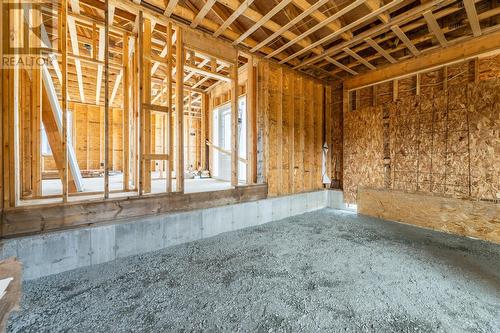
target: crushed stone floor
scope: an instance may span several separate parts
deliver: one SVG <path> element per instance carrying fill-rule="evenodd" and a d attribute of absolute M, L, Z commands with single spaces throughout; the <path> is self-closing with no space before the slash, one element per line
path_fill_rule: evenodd
<path fill-rule="evenodd" d="M 9 332 L 199 332 L 318 332 L 500 332 L 500 245 L 453 236 L 331 209 L 318 211 L 146 254 L 122 259 L 109 263 L 59 274 L 25 283 L 21 311 L 12 315 L 8 327 Z"/>

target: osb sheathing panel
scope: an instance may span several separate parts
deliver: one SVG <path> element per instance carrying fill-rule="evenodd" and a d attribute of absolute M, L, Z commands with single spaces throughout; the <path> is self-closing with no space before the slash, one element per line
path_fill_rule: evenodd
<path fill-rule="evenodd" d="M 385 103 L 392 102 L 393 100 L 393 83 L 392 81 L 390 82 L 386 82 L 376 85 L 376 105 L 382 105 Z"/>
<path fill-rule="evenodd" d="M 411 193 L 397 191 L 360 188 L 358 192 L 358 213 L 379 218 L 396 221 L 459 235 L 479 238 L 493 242 L 500 243 L 500 205 L 489 202 L 474 201 Z"/>
<path fill-rule="evenodd" d="M 418 152 L 419 144 L 419 130 L 418 126 L 419 122 L 419 112 L 415 110 L 419 110 L 418 99 L 414 98 L 399 99 L 396 103 L 390 103 L 388 107 L 389 112 L 390 130 L 390 138 L 389 142 L 390 152 L 392 177 L 391 182 L 393 188 L 408 191 L 417 191 Z"/>
<path fill-rule="evenodd" d="M 425 192 L 452 197 L 494 200 L 500 199 L 500 149 L 499 80 L 492 80 L 466 85 L 468 77 L 466 73 L 461 84 L 450 85 L 446 92 L 436 92 L 435 87 L 430 93 L 433 97 L 424 96 L 401 99 L 389 105 L 390 115 L 390 136 L 392 181 L 392 189 L 410 192 Z"/>
<path fill-rule="evenodd" d="M 468 110 L 469 129 L 470 165 L 471 197 L 479 199 L 500 200 L 500 88 L 500 79 L 486 81 L 480 82 L 476 85 L 471 85 L 469 90 L 470 102 Z"/>
<path fill-rule="evenodd" d="M 356 199 L 358 186 L 367 186 L 377 188 L 383 187 L 384 183 L 383 150 L 383 130 L 382 107 L 368 107 L 353 111 L 346 111 L 344 114 L 344 147 L 343 151 L 344 161 L 344 182 L 343 186 L 344 192 L 344 198 L 347 203 L 355 203 Z"/>
<path fill-rule="evenodd" d="M 323 125 L 323 85 L 314 79 L 299 74 L 293 71 L 272 63 L 261 61 L 258 66 L 259 122 L 259 140 L 263 140 L 265 146 L 261 154 L 264 158 L 264 170 L 268 170 L 265 176 L 268 185 L 268 194 L 272 196 L 309 191 L 322 188 L 321 176 Z"/>
<path fill-rule="evenodd" d="M 479 80 L 488 80 L 493 79 L 500 78 L 500 55 L 496 55 L 496 56 L 479 59 L 478 64 L 479 73 L 478 74 Z"/>

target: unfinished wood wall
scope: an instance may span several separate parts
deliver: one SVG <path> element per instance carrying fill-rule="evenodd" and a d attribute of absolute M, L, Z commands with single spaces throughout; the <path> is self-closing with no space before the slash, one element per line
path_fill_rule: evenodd
<path fill-rule="evenodd" d="M 260 60 L 258 67 L 257 91 L 258 109 L 258 161 L 262 162 L 262 167 L 258 169 L 259 179 L 267 181 L 269 196 L 283 195 L 315 190 L 323 188 L 321 171 L 322 163 L 323 124 L 324 98 L 325 88 L 322 83 L 276 64 Z"/>
<path fill-rule="evenodd" d="M 330 86 L 328 87 L 326 97 L 325 124 L 325 132 L 326 142 L 328 146 L 327 173 L 330 178 L 334 181 L 339 181 L 337 187 L 342 188 L 343 182 L 343 104 L 344 106 L 342 95 L 343 87 L 341 82 L 335 82 Z"/>
<path fill-rule="evenodd" d="M 347 203 L 355 203 L 358 186 L 374 187 L 377 188 L 383 187 L 384 182 L 383 157 L 383 126 L 382 107 L 376 106 L 374 107 L 365 107 L 354 111 L 346 110 L 344 114 L 344 163 L 344 179 L 343 184 L 344 194 L 344 198 Z"/>
<path fill-rule="evenodd" d="M 412 193 L 390 190 L 380 190 L 360 188 L 359 193 L 358 213 L 399 222 L 410 224 L 454 234 L 478 238 L 494 242 L 500 243 L 500 205 L 488 202 L 433 196 L 417 193 Z"/>
<path fill-rule="evenodd" d="M 73 120 L 71 130 L 73 137 L 73 146 L 75 149 L 77 160 L 80 168 L 83 172 L 99 170 L 103 170 L 104 156 L 104 107 L 95 105 L 76 103 L 68 103 Z M 110 158 L 110 170 L 115 171 L 123 171 L 123 110 L 118 108 L 110 108 L 110 116 L 113 118 L 110 122 L 110 144 L 113 148 Z M 43 171 L 47 173 L 58 170 L 53 158 L 50 156 L 43 156 Z"/>
<path fill-rule="evenodd" d="M 344 116 L 344 187 L 346 203 L 356 203 L 357 186 L 392 189 L 408 192 L 417 192 L 449 197 L 495 200 L 500 200 L 500 140 L 498 133 L 500 126 L 500 80 L 498 73 L 498 57 L 459 63 L 415 76 L 362 89 L 350 96 L 351 106 Z M 364 100 L 370 100 L 370 92 L 372 101 L 378 107 L 372 107 Z M 366 140 L 376 143 L 377 147 L 367 146 Z M 371 170 L 380 170 L 381 164 L 383 169 L 382 183 L 380 173 Z M 365 151 L 368 156 L 358 154 L 359 149 Z M 381 150 L 367 152 L 368 147 Z"/>

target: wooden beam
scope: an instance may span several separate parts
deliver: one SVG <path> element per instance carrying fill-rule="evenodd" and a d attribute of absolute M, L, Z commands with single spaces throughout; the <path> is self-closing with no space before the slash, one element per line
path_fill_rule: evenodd
<path fill-rule="evenodd" d="M 210 60 L 208 59 L 203 59 L 200 63 L 196 65 L 196 67 L 201 69 L 206 65 L 207 65 Z M 184 77 L 184 83 L 186 83 L 193 75 L 198 74 L 194 71 L 190 71 L 190 73 Z"/>
<path fill-rule="evenodd" d="M 447 47 L 448 43 L 444 34 L 436 19 L 432 13 L 433 12 L 429 10 L 429 11 L 424 12 L 423 15 L 427 23 L 429 31 L 433 33 L 438 41 L 442 47 Z"/>
<path fill-rule="evenodd" d="M 373 27 L 363 32 L 356 35 L 352 40 L 340 43 L 323 52 L 322 55 L 314 56 L 293 67 L 295 69 L 300 69 L 313 64 L 323 59 L 327 56 L 331 56 L 337 53 L 346 47 L 350 47 L 363 40 L 368 37 L 374 36 L 384 32 L 390 24 L 382 24 Z M 391 25 L 397 24 L 401 24 L 416 15 L 419 15 L 423 12 L 445 1 L 446 0 L 434 0 L 416 7 L 405 12 L 391 19 Z M 399 5 L 402 1 L 393 0 L 388 5 L 384 6 L 387 11 L 394 6 Z M 368 19 L 369 15 L 356 21 L 363 21 L 363 19 Z M 363 22 L 358 22 L 359 24 Z"/>
<path fill-rule="evenodd" d="M 320 45 L 329 41 L 343 32 L 351 29 L 374 17 L 384 11 L 388 10 L 404 0 L 392 0 L 391 2 L 385 5 L 377 10 L 370 13 L 356 20 L 345 26 L 341 29 L 330 34 L 320 39 L 313 43 L 309 46 L 295 53 L 280 61 L 280 64 L 282 64 L 290 61 L 304 53 L 310 50 L 310 48 Z M 364 2 L 364 0 L 359 2 L 357 0 L 344 8 L 335 14 L 344 13 L 359 5 Z M 350 39 L 349 43 L 353 41 Z M 322 55 L 323 57 L 324 53 L 323 51 Z"/>
<path fill-rule="evenodd" d="M 396 63 L 398 61 L 395 59 L 386 51 L 377 43 L 371 38 L 369 37 L 365 39 L 366 42 L 380 54 L 390 62 L 392 63 Z"/>
<path fill-rule="evenodd" d="M 164 14 L 166 17 L 170 17 L 174 10 L 178 2 L 178 0 L 170 0 L 164 12 Z"/>
<path fill-rule="evenodd" d="M 184 72 L 184 46 L 183 44 L 184 40 L 183 36 L 184 32 L 182 28 L 178 27 L 177 32 L 176 59 L 176 123 L 177 145 L 176 191 L 183 193 L 184 191 L 184 123 L 184 114 L 183 110 L 184 98 L 183 90 Z"/>
<path fill-rule="evenodd" d="M 243 40 L 249 36 L 259 28 L 267 22 L 275 15 L 291 2 L 293 0 L 282 0 L 279 4 L 275 6 L 259 20 L 244 33 L 231 44 L 235 45 L 240 44 Z"/>
<path fill-rule="evenodd" d="M 238 186 L 238 160 L 239 154 L 238 131 L 239 126 L 238 117 L 239 119 L 238 110 L 238 69 L 237 58 L 235 64 L 231 66 L 231 186 Z"/>
<path fill-rule="evenodd" d="M 151 47 L 152 25 L 150 19 L 146 18 L 143 21 L 143 25 L 140 29 L 140 33 L 142 33 L 142 42 L 143 58 L 141 59 L 143 64 L 142 78 L 142 104 L 140 108 L 141 112 L 140 114 L 143 124 L 140 133 L 143 137 L 143 140 L 141 156 L 152 154 L 152 136 L 151 134 L 152 130 L 151 125 L 152 121 L 151 94 L 151 61 L 149 56 L 152 52 Z M 142 173 L 142 187 L 143 193 L 151 193 L 151 161 L 145 160 L 143 158 Z"/>
<path fill-rule="evenodd" d="M 357 54 L 357 53 L 347 47 L 343 49 L 347 54 L 348 54 L 370 69 L 371 69 L 373 70 L 377 68 L 374 66 L 365 59 Z"/>
<path fill-rule="evenodd" d="M 421 56 L 403 61 L 396 64 L 392 64 L 364 74 L 343 81 L 348 90 L 356 89 L 376 83 L 387 81 L 396 78 L 401 78 L 421 71 L 425 71 L 455 62 L 462 61 L 500 49 L 500 30 L 490 34 L 481 36 L 462 43 L 452 45 L 444 49 L 436 49 L 430 52 L 421 54 Z"/>
<path fill-rule="evenodd" d="M 405 33 L 427 24 L 423 16 L 421 19 L 415 20 L 411 23 L 400 27 Z M 440 11 L 435 13 L 436 18 L 447 17 L 445 16 L 453 15 L 461 9 L 457 6 L 453 7 L 447 7 Z M 496 15 L 500 14 L 500 7 L 486 11 L 478 15 L 480 21 L 486 20 Z M 422 43 L 434 38 L 432 31 L 412 39 L 412 44 Z M 374 40 L 382 42 L 393 38 L 392 34 L 384 34 Z M 451 32 L 463 28 L 463 26 L 448 26 L 443 29 L 443 32 Z M 371 46 L 365 44 L 361 44 L 356 47 L 354 51 L 359 52 L 363 51 Z M 366 60 L 371 61 L 381 57 L 378 53 L 368 56 Z M 402 50 L 406 46 L 402 44 L 392 49 L 391 53 L 397 52 Z M 453 43 L 462 42 L 469 38 L 468 36 L 463 36 L 453 40 Z M 334 58 L 338 61 L 340 61 L 347 56 L 344 54 L 339 54 Z M 432 46 L 424 50 L 427 52 L 439 46 Z M 485 31 L 489 33 L 496 29 L 494 26 Z M 336 75 L 340 70 L 336 70 L 329 73 L 332 75 Z M 347 66 L 351 68 L 357 64 L 352 63 Z M 398 21 L 399 20 L 399 16 L 393 20 Z"/>
<path fill-rule="evenodd" d="M 99 28 L 99 33 L 98 42 L 99 44 L 97 60 L 98 60 L 102 62 L 104 59 L 105 49 L 105 30 L 104 26 Z M 100 101 L 100 97 L 102 80 L 102 75 L 103 67 L 102 63 L 99 63 L 98 66 L 97 73 L 96 94 L 95 105 L 99 105 Z"/>
<path fill-rule="evenodd" d="M 474 36 L 477 37 L 481 36 L 482 33 L 478 17 L 477 12 L 475 5 L 475 1 L 471 0 L 463 0 L 463 2 L 472 31 Z"/>
<path fill-rule="evenodd" d="M 233 12 L 214 33 L 212 36 L 217 37 L 225 31 L 234 21 L 248 9 L 253 2 L 255 0 L 245 0 L 237 9 L 233 11 Z"/>
<path fill-rule="evenodd" d="M 391 29 L 396 35 L 405 45 L 410 51 L 414 56 L 419 56 L 420 52 L 415 46 L 412 42 L 407 36 L 401 29 L 399 26 L 395 25 L 391 27 Z"/>
<path fill-rule="evenodd" d="M 201 21 L 212 7 L 217 0 L 206 0 L 205 4 L 203 6 L 198 13 L 195 18 L 192 22 L 190 26 L 192 27 L 190 28 L 196 28 Z"/>
<path fill-rule="evenodd" d="M 266 58 L 270 58 L 282 52 L 289 47 L 294 44 L 325 26 L 329 23 L 334 21 L 353 9 L 361 5 L 366 0 L 357 0 L 342 9 L 319 23 L 315 25 L 294 39 L 290 40 L 289 42 L 267 55 Z M 327 36 L 329 38 L 323 38 L 313 43 L 299 51 L 288 57 L 282 60 L 280 63 L 284 63 L 317 46 L 322 44 L 327 41 L 344 32 L 349 30 L 352 25 L 350 25 L 335 31 Z"/>
<path fill-rule="evenodd" d="M 247 184 L 252 184 L 256 183 L 256 136 L 257 132 L 256 123 L 256 105 L 257 101 L 256 86 L 256 73 L 253 56 L 249 56 L 247 64 L 247 94 L 246 101 L 247 133 L 246 143 L 247 159 L 247 174 L 246 176 Z"/>
<path fill-rule="evenodd" d="M 381 1 L 379 0 L 366 0 L 365 4 L 367 8 L 371 10 L 372 11 L 374 11 L 380 8 L 381 4 Z M 387 12 L 383 12 L 378 15 L 378 18 L 384 23 L 388 23 L 390 20 L 390 16 Z"/>
<path fill-rule="evenodd" d="M 123 132 L 122 142 L 123 148 L 123 191 L 129 191 L 130 175 L 130 110 L 130 86 L 129 47 L 130 38 L 129 34 L 123 34 L 123 77 L 124 75 L 123 84 Z"/>
<path fill-rule="evenodd" d="M 72 52 L 75 56 L 79 57 L 79 51 L 78 38 L 77 34 L 75 21 L 73 17 L 68 16 L 68 26 L 70 35 L 70 39 L 72 48 Z M 85 100 L 83 84 L 83 78 L 80 60 L 77 58 L 74 59 L 76 71 L 78 83 L 80 98 L 81 102 L 85 104 Z M 79 2 L 77 1 L 71 1 L 74 2 Z"/>
<path fill-rule="evenodd" d="M 60 15 L 60 32 L 59 30 L 61 57 L 61 71 L 62 73 L 61 90 L 62 125 L 62 178 L 61 177 L 62 185 L 62 198 L 64 203 L 68 201 L 68 148 L 67 143 L 68 133 L 67 110 L 67 43 L 67 0 L 61 0 Z"/>
<path fill-rule="evenodd" d="M 337 31 L 342 29 L 342 25 L 339 19 L 333 19 L 326 24 L 326 27 L 333 32 Z M 311 13 L 311 17 L 315 19 L 319 23 L 323 22 L 329 19 L 330 16 L 325 15 L 322 11 L 316 10 Z M 310 4 L 307 0 L 293 0 L 293 4 L 298 7 L 302 11 L 306 11 Z M 351 31 L 343 31 L 340 35 L 343 39 L 347 41 L 352 39 L 353 35 Z"/>
<path fill-rule="evenodd" d="M 20 207 L 4 211 L 1 217 L 3 236 L 18 236 L 64 229 L 74 228 L 78 226 L 101 225 L 109 223 L 110 215 L 117 220 L 121 220 L 174 212 L 199 209 L 259 200 L 267 198 L 267 184 L 241 187 L 234 189 L 195 193 L 189 193 L 182 195 L 165 193 L 146 197 L 133 197 L 114 199 L 106 201 L 99 201 L 91 200 L 71 205 L 53 204 L 28 207 Z"/>
<path fill-rule="evenodd" d="M 105 26 L 104 58 L 105 63 L 104 68 L 105 91 L 104 96 L 105 101 L 104 108 L 104 199 L 109 199 L 109 181 L 110 159 L 110 155 L 112 155 L 113 149 L 112 144 L 110 147 L 110 120 L 109 103 L 110 105 L 109 96 L 109 19 L 108 0 L 105 0 L 105 19 L 104 17 Z"/>
<path fill-rule="evenodd" d="M 358 73 L 355 71 L 351 69 L 339 62 L 335 60 L 330 57 L 326 57 L 326 60 L 338 67 L 349 73 L 353 75 L 357 75 Z"/>
<path fill-rule="evenodd" d="M 185 63 L 184 68 L 187 70 L 191 71 L 191 72 L 199 74 L 212 78 L 226 82 L 230 82 L 231 78 L 221 74 L 214 72 L 209 71 L 198 67 L 186 64 Z"/>
<path fill-rule="evenodd" d="M 331 0 L 318 0 L 315 4 L 311 5 L 305 10 L 300 14 L 290 21 L 280 29 L 275 32 L 263 41 L 251 49 L 250 52 L 256 52 L 264 46 L 268 44 L 283 33 L 283 32 L 287 31 L 291 28 L 296 24 L 300 22 L 309 15 L 323 5 L 329 2 Z"/>

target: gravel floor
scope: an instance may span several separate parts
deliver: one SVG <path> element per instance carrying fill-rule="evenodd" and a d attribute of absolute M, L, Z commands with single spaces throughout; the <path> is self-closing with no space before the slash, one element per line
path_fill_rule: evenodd
<path fill-rule="evenodd" d="M 12 314 L 7 331 L 18 332 L 68 331 L 81 332 L 183 332 L 202 331 L 313 332 L 320 331 L 377 332 L 500 332 L 500 245 L 467 239 L 329 209 L 319 211 L 170 248 L 152 253 L 122 259 L 109 263 L 26 282 L 20 312 Z"/>

